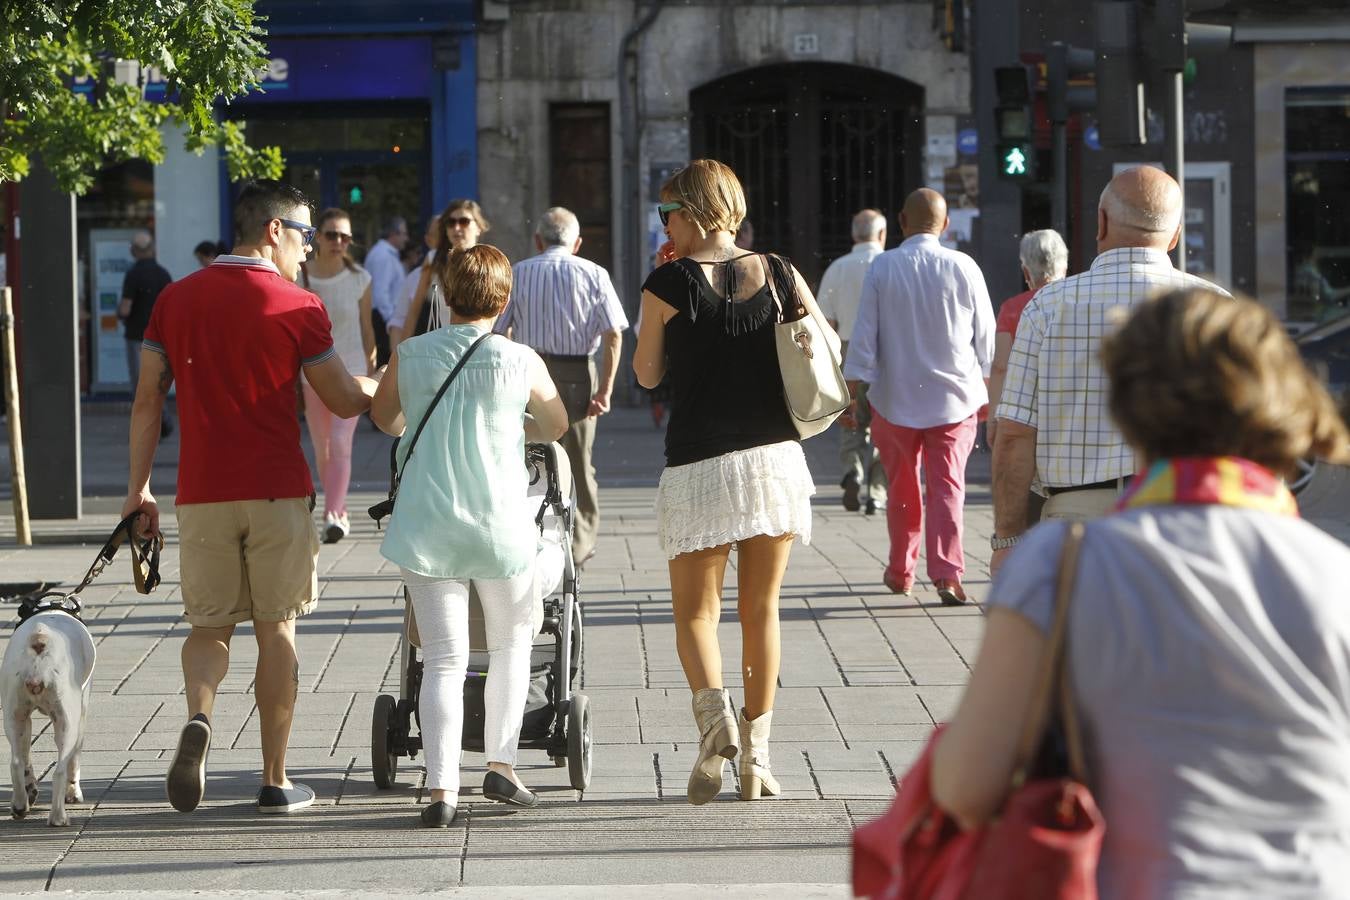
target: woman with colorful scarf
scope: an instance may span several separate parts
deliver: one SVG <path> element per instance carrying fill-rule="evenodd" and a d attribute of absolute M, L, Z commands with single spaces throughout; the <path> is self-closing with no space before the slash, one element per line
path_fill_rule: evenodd
<path fill-rule="evenodd" d="M 1111 381 L 1111 415 L 1141 458 L 1141 470 L 1114 515 L 1087 524 L 1069 608 L 1066 673 L 1086 740 L 1090 787 L 1107 821 L 1097 880 L 1102 898 L 1344 896 L 1350 881 L 1350 548 L 1299 518 L 1295 500 L 1281 481 L 1305 455 L 1347 462 L 1350 434 L 1275 317 L 1257 303 L 1197 291 L 1166 295 L 1141 307 L 1103 344 L 1102 361 Z M 994 583 L 984 643 L 958 711 L 936 746 L 931 783 L 934 800 L 966 828 L 996 817 L 1008 790 L 1020 728 L 1026 717 L 1055 599 L 1055 580 L 1067 524 L 1048 521 L 1027 534 Z"/>

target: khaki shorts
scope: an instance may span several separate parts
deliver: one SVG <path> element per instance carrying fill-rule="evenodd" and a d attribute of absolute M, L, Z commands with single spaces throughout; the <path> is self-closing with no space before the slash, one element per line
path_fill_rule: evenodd
<path fill-rule="evenodd" d="M 288 498 L 178 505 L 177 509 L 180 543 L 181 590 L 187 621 L 194 626 L 222 627 L 247 621 L 282 622 L 310 612 L 317 603 L 318 591 L 316 562 L 319 546 L 317 532 L 311 520 L 311 498 Z"/>

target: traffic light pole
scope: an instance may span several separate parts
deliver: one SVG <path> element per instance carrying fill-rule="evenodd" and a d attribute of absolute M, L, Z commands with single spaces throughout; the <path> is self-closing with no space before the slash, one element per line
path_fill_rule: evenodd
<path fill-rule="evenodd" d="M 1184 109 L 1183 72 L 1168 70 L 1163 73 L 1165 99 L 1166 135 L 1164 145 L 1164 166 L 1167 172 L 1173 176 L 1181 188 L 1182 204 L 1178 243 L 1172 252 L 1173 263 L 1178 270 L 1186 271 L 1185 215 Z"/>
<path fill-rule="evenodd" d="M 1053 154 L 1054 162 L 1052 193 L 1052 228 L 1061 235 L 1068 235 L 1068 156 L 1067 123 L 1063 121 L 1053 121 L 1052 126 Z"/>

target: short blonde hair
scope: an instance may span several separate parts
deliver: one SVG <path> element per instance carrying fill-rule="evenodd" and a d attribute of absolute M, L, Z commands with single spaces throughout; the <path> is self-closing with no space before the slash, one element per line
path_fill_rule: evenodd
<path fill-rule="evenodd" d="M 696 159 L 673 174 L 662 186 L 660 195 L 663 202 L 678 202 L 682 204 L 681 212 L 705 235 L 710 232 L 723 231 L 735 234 L 746 215 L 746 203 L 743 188 L 735 173 L 723 163 L 708 159 Z"/>
<path fill-rule="evenodd" d="M 1127 440 L 1151 459 L 1179 457 L 1232 455 L 1250 459 L 1280 474 L 1289 474 L 1301 458 L 1313 456 L 1337 462 L 1350 461 L 1350 435 L 1327 391 L 1306 366 L 1282 325 L 1264 306 L 1245 298 L 1227 298 L 1205 289 L 1169 292 L 1138 307 L 1119 330 L 1103 339 L 1100 358 L 1110 381 L 1110 412 Z"/>
<path fill-rule="evenodd" d="M 512 287 L 512 269 L 509 260 L 499 249 L 487 244 L 479 244 L 464 250 L 450 250 L 444 254 L 444 262 L 437 271 L 447 303 L 452 311 L 465 318 L 486 318 L 499 315 L 508 303 Z"/>

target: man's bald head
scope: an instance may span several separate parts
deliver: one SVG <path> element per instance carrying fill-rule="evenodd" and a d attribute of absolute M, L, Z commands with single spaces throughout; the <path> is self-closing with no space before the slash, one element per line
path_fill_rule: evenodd
<path fill-rule="evenodd" d="M 154 254 L 154 240 L 152 235 L 147 231 L 142 230 L 136 232 L 131 239 L 131 247 L 132 255 L 136 258 L 153 258 Z"/>
<path fill-rule="evenodd" d="M 1183 195 L 1178 183 L 1166 172 L 1151 166 L 1140 166 L 1118 173 L 1104 189 L 1099 202 L 1097 239 L 1100 251 L 1122 247 L 1138 246 L 1169 250 L 1175 245 L 1182 212 Z"/>
<path fill-rule="evenodd" d="M 948 220 L 946 202 L 941 194 L 928 188 L 921 188 L 911 193 L 906 199 L 901 216 L 902 233 L 907 237 L 922 233 L 939 234 L 946 228 Z"/>

